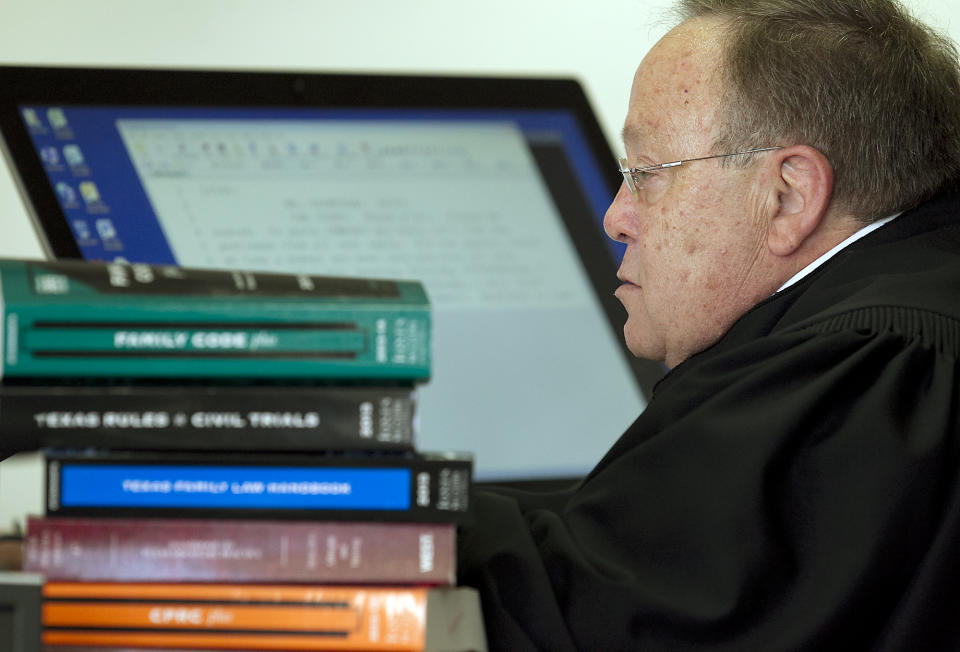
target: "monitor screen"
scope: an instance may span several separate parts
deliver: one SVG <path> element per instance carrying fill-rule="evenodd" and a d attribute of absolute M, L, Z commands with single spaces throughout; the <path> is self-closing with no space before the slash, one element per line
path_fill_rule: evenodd
<path fill-rule="evenodd" d="M 622 345 L 623 312 L 612 296 L 620 245 L 603 237 L 602 217 L 619 181 L 614 161 L 577 83 L 564 80 L 406 78 L 345 76 L 143 71 L 131 90 L 131 71 L 34 70 L 49 82 L 39 94 L 26 93 L 0 111 L 5 148 L 52 257 L 174 264 L 187 266 L 423 280 L 434 311 L 432 380 L 418 391 L 419 449 L 473 451 L 478 480 L 533 480 L 583 475 L 643 408 L 659 369 L 633 359 Z M 91 75 L 89 88 L 66 81 Z M 292 92 L 276 93 L 280 81 Z"/>

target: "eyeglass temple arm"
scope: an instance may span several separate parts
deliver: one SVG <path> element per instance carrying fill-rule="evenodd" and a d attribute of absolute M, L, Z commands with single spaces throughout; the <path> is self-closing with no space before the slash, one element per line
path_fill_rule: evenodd
<path fill-rule="evenodd" d="M 643 166 L 630 169 L 630 172 L 637 172 L 668 168 L 680 166 L 687 162 L 691 162 L 716 158 L 722 158 L 746 154 L 756 153 L 775 150 L 784 148 L 782 146 L 767 147 L 719 155 L 713 155 L 681 160 L 672 162 L 659 164 L 652 166 Z"/>

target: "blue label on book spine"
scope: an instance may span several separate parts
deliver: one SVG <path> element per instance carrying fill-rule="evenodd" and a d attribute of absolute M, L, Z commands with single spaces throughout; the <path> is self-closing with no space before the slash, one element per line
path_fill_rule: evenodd
<path fill-rule="evenodd" d="M 269 509 L 339 509 L 408 510 L 410 506 L 410 471 L 405 469 L 283 467 L 269 468 L 253 466 L 137 465 L 75 465 L 65 462 L 61 468 L 61 506 L 66 507 L 103 507 Z"/>

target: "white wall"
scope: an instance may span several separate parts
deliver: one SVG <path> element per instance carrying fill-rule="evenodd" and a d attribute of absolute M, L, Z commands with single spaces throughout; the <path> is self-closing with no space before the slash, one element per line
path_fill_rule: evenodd
<path fill-rule="evenodd" d="M 0 62 L 10 64 L 56 64 L 380 72 L 384 71 L 561 76 L 575 76 L 583 82 L 615 152 L 634 67 L 667 27 L 662 15 L 670 0 L 608 0 L 600 4 L 578 0 L 487 0 L 472 3 L 441 0 L 63 0 L 0 0 Z M 40 513 L 42 506 L 38 456 L 18 456 L 0 464 L 0 533 L 26 512 Z M 0 256 L 38 257 L 42 254 L 8 170 L 0 163 Z M 960 4 L 953 0 L 905 0 L 914 13 L 960 41 Z"/>

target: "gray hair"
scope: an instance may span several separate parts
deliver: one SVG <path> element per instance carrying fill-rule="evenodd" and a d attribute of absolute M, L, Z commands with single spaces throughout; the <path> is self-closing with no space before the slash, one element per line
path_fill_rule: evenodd
<path fill-rule="evenodd" d="M 894 0 L 677 0 L 679 18 L 714 17 L 722 21 L 723 58 L 719 70 L 722 91 L 720 136 L 715 144 L 717 153 L 773 145 L 807 144 L 820 150 L 834 167 L 834 204 L 868 222 L 914 205 L 947 188 L 957 186 L 960 175 L 960 68 L 953 43 L 911 16 Z"/>

